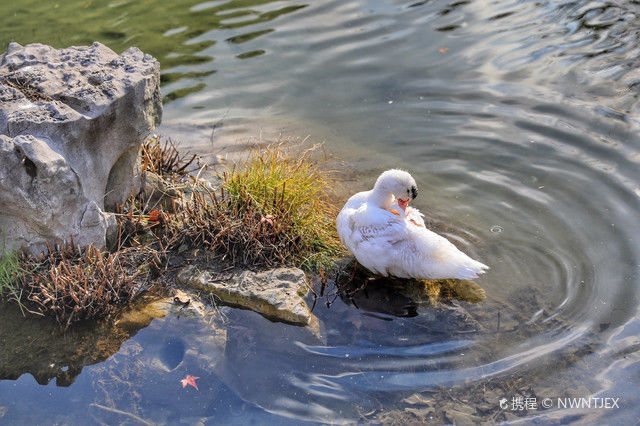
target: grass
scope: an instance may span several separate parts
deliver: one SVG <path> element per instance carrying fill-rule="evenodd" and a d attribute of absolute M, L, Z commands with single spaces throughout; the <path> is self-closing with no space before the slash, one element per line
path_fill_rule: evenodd
<path fill-rule="evenodd" d="M 330 172 L 323 169 L 312 158 L 313 149 L 305 151 L 285 151 L 281 144 L 252 150 L 248 158 L 220 176 L 221 186 L 218 191 L 206 190 L 194 191 L 182 210 L 170 223 L 175 240 L 171 245 L 207 248 L 220 254 L 223 259 L 235 264 L 252 267 L 297 266 L 313 271 L 330 267 L 335 259 L 345 253 L 335 230 L 334 219 L 338 211 L 331 201 L 328 192 L 333 186 Z"/>
<path fill-rule="evenodd" d="M 161 141 L 160 136 L 152 136 L 143 143 L 141 149 L 141 164 L 143 172 L 151 172 L 157 174 L 163 178 L 172 180 L 183 177 L 194 171 L 188 168 L 195 165 L 195 169 L 199 168 L 199 160 L 198 156 L 194 154 L 182 153 L 178 150 L 174 143 L 170 140 Z"/>
<path fill-rule="evenodd" d="M 24 254 L 19 260 L 22 265 L 19 279 L 21 293 L 18 299 L 30 313 L 42 316 L 52 316 L 67 328 L 73 322 L 89 319 L 107 317 L 115 313 L 118 307 L 132 300 L 145 280 L 141 277 L 146 269 L 138 267 L 140 260 L 132 250 L 124 250 L 117 253 L 105 253 L 92 246 L 83 249 L 77 248 L 72 241 L 68 244 L 49 246 L 47 255 L 43 254 L 38 258 Z"/>
<path fill-rule="evenodd" d="M 283 266 L 299 266 L 311 272 L 332 268 L 336 259 L 345 254 L 333 224 L 338 210 L 331 200 L 329 191 L 335 186 L 332 173 L 322 167 L 322 161 L 317 159 L 319 151 L 316 146 L 305 151 L 280 144 L 254 149 L 231 169 L 217 175 L 220 185 L 216 188 L 186 171 L 192 165 L 199 164 L 197 157 L 180 153 L 170 141 L 162 143 L 155 137 L 144 143 L 142 151 L 143 170 L 154 173 L 162 179 L 158 186 L 180 188 L 173 196 L 171 205 L 154 203 L 143 197 L 131 199 L 121 207 L 119 216 L 121 247 L 154 246 L 159 252 L 179 254 L 196 260 L 199 255 L 211 254 L 229 265 L 256 268 Z"/>
<path fill-rule="evenodd" d="M 256 226 L 263 224 L 265 218 L 271 216 L 272 230 L 280 236 L 282 244 L 279 248 L 284 251 L 285 262 L 296 263 L 311 269 L 326 267 L 345 252 L 335 230 L 335 218 L 338 212 L 337 207 L 330 201 L 329 190 L 335 186 L 331 173 L 312 160 L 313 149 L 301 152 L 287 152 L 277 145 L 253 151 L 246 162 L 223 177 L 223 187 L 229 195 L 231 209 L 240 216 L 245 212 L 258 211 L 261 216 Z"/>
<path fill-rule="evenodd" d="M 0 296 L 16 300 L 20 300 L 20 277 L 23 271 L 20 256 L 18 251 L 12 251 L 10 252 L 3 249 L 0 255 Z"/>
<path fill-rule="evenodd" d="M 103 252 L 91 246 L 83 249 L 76 247 L 72 240 L 67 244 L 51 243 L 47 252 L 38 257 L 22 252 L 4 253 L 0 259 L 0 295 L 16 301 L 29 312 L 42 316 L 52 316 L 64 327 L 81 320 L 109 317 L 116 313 L 119 307 L 131 301 L 152 280 L 166 275 L 170 258 L 181 259 L 180 264 L 209 258 L 209 253 L 227 265 L 253 268 L 284 266 L 297 266 L 313 272 L 331 268 L 337 258 L 345 254 L 333 224 L 338 210 L 331 201 L 329 191 L 334 185 L 331 173 L 312 157 L 318 150 L 285 150 L 281 144 L 252 150 L 245 160 L 218 176 L 221 184 L 216 188 L 192 174 L 200 168 L 197 156 L 180 153 L 172 142 L 154 137 L 146 141 L 141 150 L 143 171 L 154 174 L 154 184 L 163 187 L 158 191 L 167 196 L 169 203 L 153 202 L 155 189 L 131 198 L 120 207 L 116 216 L 119 226 L 119 242 L 113 252 Z"/>

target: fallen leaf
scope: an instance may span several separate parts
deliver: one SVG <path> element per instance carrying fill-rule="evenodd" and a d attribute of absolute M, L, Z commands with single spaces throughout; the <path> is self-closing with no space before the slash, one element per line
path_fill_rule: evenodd
<path fill-rule="evenodd" d="M 148 213 L 148 221 L 156 222 L 159 221 L 160 217 L 160 213 L 159 209 L 155 209 Z"/>
<path fill-rule="evenodd" d="M 448 52 L 449 48 L 445 47 L 444 48 L 440 48 L 439 51 L 440 53 L 444 53 Z"/>
<path fill-rule="evenodd" d="M 191 299 L 189 295 L 188 295 L 184 292 L 178 289 L 176 289 L 174 295 L 174 303 L 177 303 L 185 305 L 190 303 Z"/>
<path fill-rule="evenodd" d="M 181 380 L 182 386 L 184 388 L 188 385 L 194 386 L 193 387 L 197 390 L 199 390 L 195 380 L 199 379 L 199 377 L 187 375 L 186 378 Z"/>

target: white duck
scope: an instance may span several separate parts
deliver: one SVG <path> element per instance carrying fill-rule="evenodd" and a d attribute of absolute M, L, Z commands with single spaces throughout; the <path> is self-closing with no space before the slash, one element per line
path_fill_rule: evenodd
<path fill-rule="evenodd" d="M 392 169 L 383 172 L 378 178 L 373 189 L 355 194 L 347 202 L 337 217 L 337 231 L 342 241 L 356 258 L 358 262 L 374 273 L 385 276 L 421 279 L 442 279 L 447 278 L 474 279 L 489 267 L 474 260 L 459 250 L 448 240 L 426 228 L 420 212 L 408 206 L 409 201 L 417 196 L 417 186 L 412 176 L 405 171 Z"/>

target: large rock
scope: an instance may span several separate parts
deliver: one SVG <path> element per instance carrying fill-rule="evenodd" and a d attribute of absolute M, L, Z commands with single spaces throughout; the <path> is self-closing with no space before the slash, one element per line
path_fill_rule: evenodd
<path fill-rule="evenodd" d="M 309 292 L 304 272 L 297 268 L 281 268 L 260 272 L 244 271 L 224 281 L 215 280 L 210 272 L 198 270 L 195 266 L 187 266 L 178 274 L 177 279 L 179 283 L 211 294 L 218 298 L 222 303 L 255 311 L 270 319 L 303 326 L 310 325 L 315 328 L 317 320 L 311 313 L 302 296 Z"/>
<path fill-rule="evenodd" d="M 42 251 L 46 240 L 62 239 L 67 241 L 71 235 L 77 244 L 104 247 L 106 230 L 114 223 L 104 211 L 139 188 L 139 179 L 134 179 L 138 172 L 138 156 L 140 144 L 153 128 L 160 123 L 162 107 L 159 86 L 159 64 L 155 59 L 132 47 L 119 56 L 101 43 L 58 50 L 41 44 L 20 45 L 12 42 L 0 59 L 0 136 L 0 188 L 0 229 L 7 248 L 25 246 L 34 252 Z"/>

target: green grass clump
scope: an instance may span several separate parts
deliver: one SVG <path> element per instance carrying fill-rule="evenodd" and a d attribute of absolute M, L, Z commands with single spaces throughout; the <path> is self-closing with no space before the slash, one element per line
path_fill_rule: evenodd
<path fill-rule="evenodd" d="M 15 251 L 10 252 L 3 249 L 3 250 L 0 254 L 0 296 L 17 300 L 19 300 L 20 292 L 20 278 L 23 272 L 19 252 Z"/>
<path fill-rule="evenodd" d="M 341 254 L 343 250 L 335 229 L 336 208 L 329 198 L 328 190 L 335 185 L 327 171 L 320 168 L 310 157 L 311 150 L 300 154 L 283 152 L 274 147 L 254 151 L 246 162 L 224 177 L 223 184 L 231 199 L 231 207 L 241 215 L 246 212 L 258 211 L 261 215 L 260 221 L 265 222 L 277 233 L 281 235 L 281 240 L 284 245 L 280 250 L 285 250 L 290 260 L 311 268 L 326 266 L 337 256 Z"/>
<path fill-rule="evenodd" d="M 301 152 L 286 152 L 280 145 L 253 150 L 246 159 L 221 176 L 221 187 L 219 191 L 194 191 L 177 219 L 177 244 L 187 244 L 193 247 L 203 246 L 219 253 L 233 264 L 240 263 L 246 266 L 278 266 L 283 265 L 298 266 L 314 271 L 330 267 L 336 258 L 344 253 L 334 225 L 337 209 L 330 199 L 328 191 L 335 186 L 330 174 L 311 158 L 312 150 Z"/>

